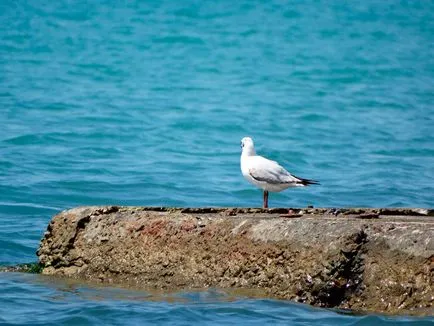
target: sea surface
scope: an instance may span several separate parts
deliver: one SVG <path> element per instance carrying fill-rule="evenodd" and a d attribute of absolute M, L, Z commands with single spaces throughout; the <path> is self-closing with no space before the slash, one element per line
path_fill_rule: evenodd
<path fill-rule="evenodd" d="M 35 251 L 51 217 L 59 211 L 81 205 L 215 206 L 261 206 L 261 193 L 242 178 L 239 167 L 240 139 L 245 136 L 253 137 L 258 153 L 278 161 L 297 176 L 319 180 L 322 185 L 270 194 L 270 207 L 331 207 L 354 206 L 381 207 L 434 207 L 434 2 L 425 0 L 404 1 L 398 0 L 333 1 L 319 0 L 282 1 L 278 0 L 154 1 L 55 1 L 0 1 L 0 266 L 37 261 Z M 0 277 L 0 324 L 66 325 L 153 324 L 190 325 L 254 324 L 315 325 L 433 325 L 433 318 L 390 317 L 371 315 L 360 316 L 332 310 L 323 310 L 284 301 L 259 299 L 214 290 L 159 295 L 125 289 L 107 288 L 52 279 L 38 275 L 2 273 Z"/>

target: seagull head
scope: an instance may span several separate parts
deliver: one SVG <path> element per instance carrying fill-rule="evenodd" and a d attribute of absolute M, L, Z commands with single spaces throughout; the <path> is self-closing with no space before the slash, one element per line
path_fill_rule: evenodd
<path fill-rule="evenodd" d="M 244 155 L 251 156 L 255 155 L 254 143 L 251 137 L 243 137 L 241 141 L 242 154 Z"/>

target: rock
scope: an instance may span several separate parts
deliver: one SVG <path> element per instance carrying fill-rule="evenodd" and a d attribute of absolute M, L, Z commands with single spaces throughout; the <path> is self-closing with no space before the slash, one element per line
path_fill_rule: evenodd
<path fill-rule="evenodd" d="M 434 302 L 434 211 L 427 209 L 343 209 L 305 208 L 300 218 L 279 217 L 289 209 L 197 208 L 110 207 L 82 207 L 62 212 L 52 219 L 38 251 L 39 261 L 43 274 L 52 274 L 109 283 L 118 283 L 141 288 L 159 288 L 164 289 L 213 287 L 228 288 L 259 289 L 265 296 L 290 299 L 319 306 L 368 311 L 427 315 Z"/>

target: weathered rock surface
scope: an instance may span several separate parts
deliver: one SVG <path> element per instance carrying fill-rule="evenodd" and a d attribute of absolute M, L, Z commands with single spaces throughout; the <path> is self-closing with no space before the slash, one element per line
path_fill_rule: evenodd
<path fill-rule="evenodd" d="M 298 218 L 281 216 L 288 210 L 278 209 L 177 209 L 109 206 L 111 207 L 85 207 L 64 211 L 52 219 L 38 251 L 39 261 L 45 273 L 112 283 L 120 283 L 146 288 L 201 288 L 208 287 L 260 289 L 264 296 L 284 298 L 320 306 L 393 313 L 431 314 L 434 301 L 434 211 L 425 209 L 302 209 Z"/>

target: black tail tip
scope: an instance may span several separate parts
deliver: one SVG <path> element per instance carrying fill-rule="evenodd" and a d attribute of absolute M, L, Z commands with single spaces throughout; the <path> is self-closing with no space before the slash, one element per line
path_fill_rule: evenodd
<path fill-rule="evenodd" d="M 306 186 L 309 185 L 320 185 L 320 182 L 315 180 L 307 179 L 302 179 L 302 184 Z"/>

